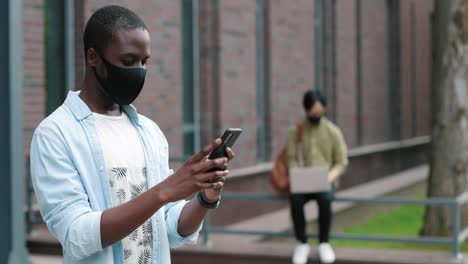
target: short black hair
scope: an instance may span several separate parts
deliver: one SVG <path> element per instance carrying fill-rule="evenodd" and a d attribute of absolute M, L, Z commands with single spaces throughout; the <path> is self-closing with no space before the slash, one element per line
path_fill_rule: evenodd
<path fill-rule="evenodd" d="M 317 101 L 321 103 L 325 108 L 327 104 L 327 100 L 325 96 L 318 90 L 310 90 L 306 92 L 303 97 L 303 106 L 306 111 L 310 110 L 313 107 Z"/>
<path fill-rule="evenodd" d="M 126 30 L 143 29 L 148 30 L 142 19 L 132 11 L 124 7 L 116 5 L 109 5 L 111 6 L 106 6 L 99 9 L 94 12 L 86 24 L 83 37 L 85 58 L 86 60 L 88 49 L 93 48 L 98 49 L 96 50 L 101 53 L 111 39 L 114 33 L 119 30 Z"/>

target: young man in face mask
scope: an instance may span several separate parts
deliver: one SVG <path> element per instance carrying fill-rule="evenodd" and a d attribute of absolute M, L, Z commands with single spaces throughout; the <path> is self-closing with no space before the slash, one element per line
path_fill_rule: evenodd
<path fill-rule="evenodd" d="M 304 167 L 325 167 L 329 168 L 328 178 L 330 183 L 335 183 L 344 172 L 348 164 L 347 152 L 347 148 L 340 129 L 325 117 L 326 99 L 319 91 L 312 90 L 305 93 L 303 99 L 303 105 L 306 117 L 302 123 L 302 147 L 304 163 Z M 294 252 L 293 259 L 293 264 L 306 264 L 310 251 L 310 247 L 307 242 L 306 231 L 306 225 L 304 213 L 304 204 L 311 200 L 316 200 L 319 208 L 319 240 L 320 244 L 318 250 L 321 263 L 334 263 L 335 259 L 335 255 L 332 248 L 329 243 L 329 236 L 332 218 L 331 201 L 333 194 L 332 192 L 313 193 L 307 194 L 290 194 L 290 200 L 291 214 L 293 221 L 296 238 L 299 243 Z M 287 149 L 288 161 L 288 166 L 290 169 L 299 166 L 297 151 L 297 146 L 298 142 L 297 135 L 297 126 L 289 128 Z"/>
<path fill-rule="evenodd" d="M 162 132 L 156 124 L 146 117 L 139 115 L 131 104 L 138 96 L 144 85 L 148 60 L 150 56 L 150 35 L 143 21 L 134 12 L 119 6 L 107 6 L 96 11 L 88 21 L 84 34 L 84 44 L 86 63 L 86 71 L 81 91 L 69 93 L 63 105 L 43 121 L 34 133 L 31 150 L 31 174 L 41 213 L 50 231 L 62 244 L 65 263 L 170 263 L 170 247 L 178 247 L 185 243 L 195 243 L 204 217 L 209 210 L 217 207 L 227 173 L 227 162 L 235 156 L 231 149 L 225 149 L 228 157 L 209 161 L 205 157 L 222 142 L 218 138 L 191 158 L 175 173 L 168 167 L 168 144 Z M 183 199 L 195 194 L 195 198 L 189 201 Z"/>

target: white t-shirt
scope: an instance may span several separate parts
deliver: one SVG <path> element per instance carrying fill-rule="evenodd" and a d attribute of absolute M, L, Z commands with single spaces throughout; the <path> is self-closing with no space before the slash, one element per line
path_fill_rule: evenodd
<path fill-rule="evenodd" d="M 95 120 L 96 128 L 105 160 L 109 182 L 111 188 L 112 202 L 113 206 L 115 207 L 132 199 L 147 190 L 147 183 L 144 151 L 139 137 L 135 128 L 125 113 L 120 116 L 110 116 L 93 113 Z M 152 228 L 151 221 L 148 220 L 142 225 L 122 240 L 124 251 L 124 261 L 126 264 L 135 263 L 151 263 L 152 241 Z"/>

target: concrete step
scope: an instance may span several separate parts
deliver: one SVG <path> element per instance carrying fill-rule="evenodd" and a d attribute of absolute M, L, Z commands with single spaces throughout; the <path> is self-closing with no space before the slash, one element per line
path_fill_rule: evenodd
<path fill-rule="evenodd" d="M 242 242 L 238 236 L 226 236 L 212 235 L 210 238 L 211 242 L 211 246 L 205 247 L 201 245 L 201 240 L 196 246 L 188 246 L 172 251 L 172 264 L 184 264 L 188 263 L 195 264 L 202 264 L 206 263 L 215 264 L 236 264 L 241 263 L 250 264 L 281 264 L 291 263 L 291 257 L 294 245 L 290 244 L 268 243 L 263 243 L 246 241 Z M 453 259 L 448 252 L 434 252 L 395 250 L 336 248 L 337 260 L 336 264 L 455 264 L 468 263 L 468 261 Z M 29 252 L 34 255 L 32 263 L 36 264 L 49 263 L 60 263 L 62 251 L 59 243 L 47 230 L 44 226 L 40 226 L 32 235 L 28 237 L 28 244 Z M 313 248 L 308 263 L 319 263 L 316 250 Z M 51 262 L 47 260 L 53 260 L 56 262 Z"/>
<path fill-rule="evenodd" d="M 291 257 L 294 249 L 294 245 L 271 243 L 238 243 L 238 241 L 233 243 L 224 236 L 223 241 L 215 239 L 210 247 L 204 247 L 199 245 L 193 246 L 186 246 L 180 249 L 174 250 L 172 253 L 173 264 L 195 263 L 226 264 L 242 263 L 263 264 L 281 264 L 291 263 Z M 458 260 L 452 258 L 448 252 L 409 251 L 403 250 L 363 249 L 349 248 L 336 248 L 337 264 L 455 264 L 468 263 L 467 261 L 462 259 Z M 319 263 L 319 260 L 316 248 L 313 248 L 308 263 Z"/>
<path fill-rule="evenodd" d="M 54 256 L 38 254 L 31 254 L 29 258 L 30 262 L 30 264 L 62 264 L 63 262 L 63 258 L 59 256 Z"/>
<path fill-rule="evenodd" d="M 55 255 L 57 256 L 62 255 L 62 249 L 60 244 L 58 240 L 51 235 L 47 228 L 45 224 L 40 224 L 35 226 L 34 230 L 27 237 L 27 246 L 30 253 L 35 254 Z"/>

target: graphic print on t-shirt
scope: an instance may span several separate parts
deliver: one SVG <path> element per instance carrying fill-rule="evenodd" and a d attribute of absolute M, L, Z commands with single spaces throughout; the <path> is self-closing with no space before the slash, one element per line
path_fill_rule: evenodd
<path fill-rule="evenodd" d="M 151 221 L 148 220 L 123 240 L 124 246 L 124 259 L 126 264 L 134 263 L 139 264 L 147 264 L 151 263 L 152 233 L 152 226 Z M 127 176 L 130 171 L 126 168 L 120 167 L 110 168 L 109 184 L 113 193 L 112 197 L 117 200 L 112 203 L 118 205 L 119 205 L 133 199 L 147 190 L 146 173 L 146 167 L 142 168 L 139 172 L 141 175 L 140 179 L 143 179 L 138 183 L 133 183 L 129 182 Z"/>
<path fill-rule="evenodd" d="M 144 151 L 137 131 L 125 113 L 120 116 L 109 116 L 93 113 L 96 123 L 96 129 L 101 146 L 107 170 L 107 176 L 111 192 L 112 207 L 116 207 L 133 199 L 147 190 L 147 174 Z M 123 250 L 124 264 L 148 264 L 152 262 L 152 228 L 151 221 L 148 220 L 122 240 Z"/>

